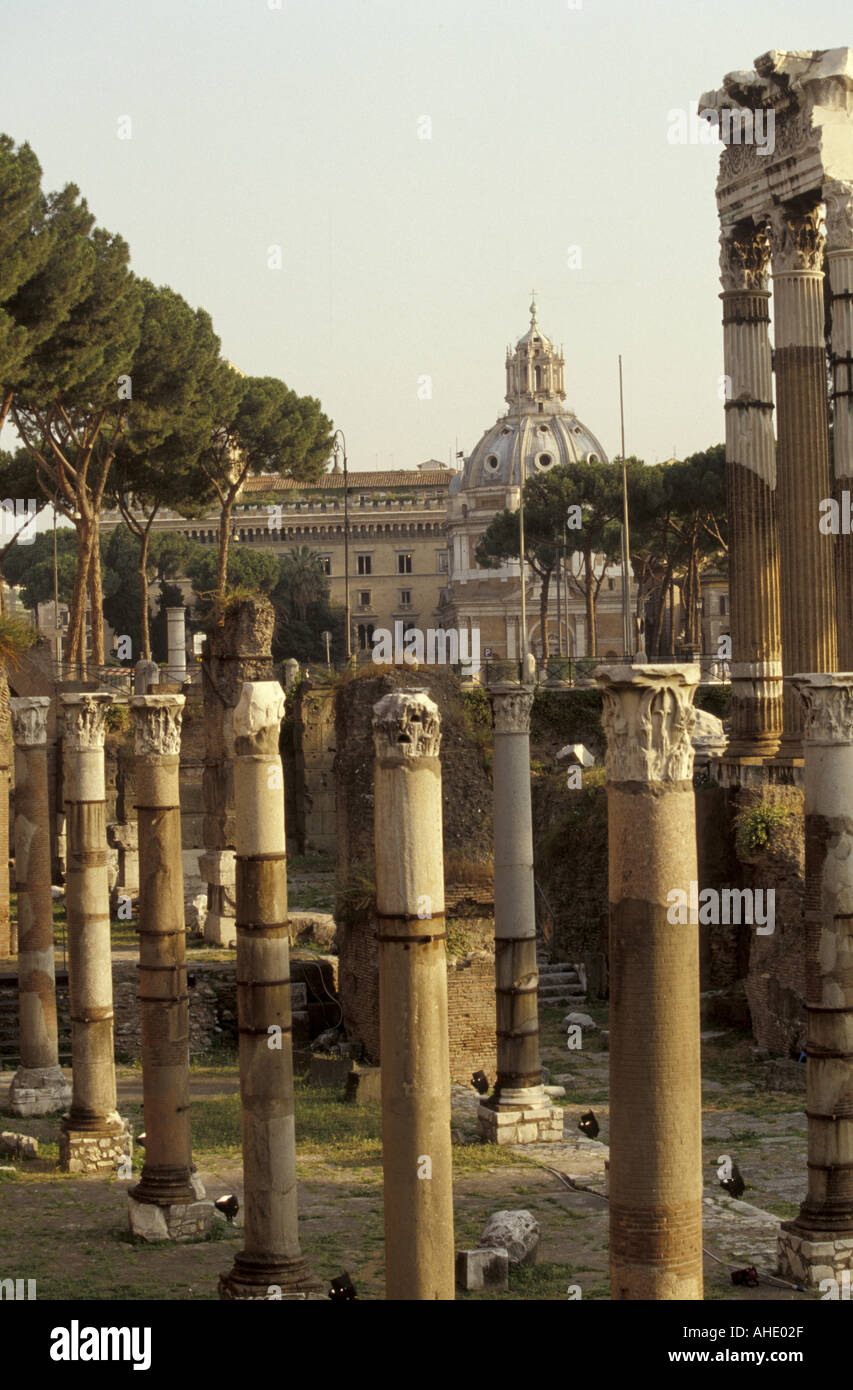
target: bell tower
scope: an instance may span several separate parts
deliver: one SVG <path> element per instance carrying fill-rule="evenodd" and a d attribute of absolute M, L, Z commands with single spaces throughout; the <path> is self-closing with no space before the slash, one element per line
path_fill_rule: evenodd
<path fill-rule="evenodd" d="M 531 322 L 527 333 L 519 339 L 514 349 L 507 348 L 506 365 L 507 390 L 505 398 L 512 414 L 547 414 L 561 412 L 565 401 L 564 376 L 565 358 L 561 347 L 559 351 L 542 332 L 537 323 L 537 308 L 534 291 L 530 306 Z"/>

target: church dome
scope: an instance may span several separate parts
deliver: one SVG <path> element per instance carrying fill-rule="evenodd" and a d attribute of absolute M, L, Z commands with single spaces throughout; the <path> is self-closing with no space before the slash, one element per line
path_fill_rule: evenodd
<path fill-rule="evenodd" d="M 508 412 L 485 433 L 466 460 L 462 472 L 451 481 L 449 493 L 484 487 L 518 487 L 523 480 L 567 463 L 608 461 L 600 442 L 573 412 L 564 406 L 564 355 L 540 329 L 537 320 L 536 299 L 530 305 L 531 322 L 528 330 L 507 353 L 506 363 Z"/>

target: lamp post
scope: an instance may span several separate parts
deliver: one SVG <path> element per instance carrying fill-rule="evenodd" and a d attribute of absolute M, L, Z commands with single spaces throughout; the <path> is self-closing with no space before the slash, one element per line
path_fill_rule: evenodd
<path fill-rule="evenodd" d="M 344 541 L 345 563 L 344 585 L 345 589 L 345 623 L 346 627 L 345 648 L 347 663 L 351 657 L 351 626 L 349 588 L 348 531 L 348 494 L 347 455 L 345 435 L 342 430 L 338 429 L 334 432 L 332 449 L 336 462 L 339 452 L 342 456 L 344 481 Z"/>

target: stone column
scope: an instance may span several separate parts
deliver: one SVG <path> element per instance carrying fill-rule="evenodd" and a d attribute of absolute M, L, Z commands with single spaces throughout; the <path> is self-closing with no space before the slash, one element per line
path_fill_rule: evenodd
<path fill-rule="evenodd" d="M 10 700 L 15 752 L 15 858 L 19 935 L 18 981 L 20 1022 L 20 1063 L 9 1090 L 9 1108 L 14 1115 L 30 1117 L 43 1115 L 65 1108 L 71 1098 L 71 1088 L 59 1066 L 54 954 L 46 724 L 50 700 L 46 696 Z"/>
<path fill-rule="evenodd" d="M 819 530 L 821 500 L 831 497 L 824 328 L 822 211 L 819 202 L 800 200 L 775 208 L 771 218 L 778 423 L 777 502 L 780 561 L 780 588 L 784 692 L 784 732 L 779 755 L 783 762 L 802 757 L 802 716 L 800 702 L 789 681 L 794 673 L 832 671 L 837 667 L 836 604 L 833 538 Z"/>
<path fill-rule="evenodd" d="M 796 1220 L 783 1223 L 778 1240 L 780 1269 L 796 1280 L 814 1285 L 853 1269 L 853 870 L 853 819 L 853 674 L 802 674 L 792 680 L 803 699 L 804 713 L 806 878 L 805 901 L 807 1041 L 808 1191 Z"/>
<path fill-rule="evenodd" d="M 542 1084 L 539 1045 L 538 982 L 534 885 L 529 735 L 533 691 L 514 684 L 491 686 L 489 692 L 494 724 L 494 872 L 497 1051 L 497 1078 L 493 1095 L 478 1108 L 478 1128 L 482 1136 L 501 1144 L 563 1140 L 563 1110 L 552 1106 Z"/>
<path fill-rule="evenodd" d="M 770 250 L 766 230 L 749 222 L 724 230 L 721 236 L 721 268 L 726 386 L 726 485 L 730 532 L 730 573 L 732 660 L 732 732 L 726 756 L 748 766 L 777 753 L 782 729 L 782 666 L 776 502 L 776 449 L 773 431 L 772 376 L 767 275 Z"/>
<path fill-rule="evenodd" d="M 17 925 L 11 921 L 10 910 L 9 846 L 9 796 L 10 780 L 9 767 L 10 751 L 9 728 L 9 689 L 5 671 L 0 670 L 0 960 L 11 958 L 17 954 Z"/>
<path fill-rule="evenodd" d="M 179 794 L 178 789 L 181 721 L 185 699 L 181 694 L 133 696 L 130 702 L 135 728 L 136 780 L 140 859 L 139 925 L 145 1160 L 140 1182 L 128 1192 L 130 1231 L 148 1240 L 189 1240 L 203 1238 L 214 1222 L 213 1203 L 202 1201 L 204 1189 L 192 1172 L 189 1097 L 189 1026 Z"/>
<path fill-rule="evenodd" d="M 834 180 L 825 184 L 823 191 L 826 205 L 827 245 L 826 255 L 831 291 L 831 325 L 834 492 L 840 519 L 850 515 L 850 505 L 853 500 L 853 183 Z M 852 526 L 845 535 L 841 529 L 835 539 L 838 665 L 842 671 L 853 670 L 853 530 Z M 848 495 L 845 507 L 843 493 Z"/>
<path fill-rule="evenodd" d="M 203 649 L 202 674 L 204 705 L 205 763 L 203 778 L 204 815 L 203 830 L 205 853 L 199 857 L 199 872 L 207 885 L 208 901 L 204 929 L 205 939 L 221 946 L 236 944 L 235 893 L 235 821 L 233 775 L 234 739 L 233 720 L 244 682 L 270 680 L 272 674 L 271 643 L 275 620 L 274 608 L 266 598 L 235 603 L 221 624 L 210 629 Z"/>
<path fill-rule="evenodd" d="M 611 1297 L 615 1300 L 701 1300 L 703 1295 L 702 1238 L 702 1181 L 698 923 L 676 925 L 668 920 L 673 890 L 680 890 L 687 904 L 697 871 L 691 732 L 695 718 L 692 703 L 699 677 L 699 666 L 653 665 L 599 667 L 595 676 L 602 689 L 608 799 L 611 1015 L 610 1026 L 610 1247 Z"/>
<path fill-rule="evenodd" d="M 167 608 L 167 641 L 168 661 L 167 666 L 169 678 L 177 682 L 184 682 L 187 676 L 185 620 L 185 608 L 181 605 Z"/>
<path fill-rule="evenodd" d="M 454 1300 L 455 1291 L 449 1062 L 439 712 L 427 693 L 410 687 L 387 694 L 372 707 L 375 760 L 374 807 L 380 1008 L 380 1033 L 386 1267 L 386 1297 L 391 1300 Z"/>
<path fill-rule="evenodd" d="M 73 1173 L 114 1170 L 131 1149 L 131 1138 L 116 1108 L 112 972 L 106 834 L 104 747 L 106 713 L 113 697 L 107 692 L 61 694 L 64 723 L 64 790 L 67 819 L 67 873 L 66 896 L 72 1035 L 72 1071 L 73 1091 L 70 1113 L 63 1118 L 59 1141 L 60 1167 Z"/>
<path fill-rule="evenodd" d="M 245 1243 L 229 1274 L 220 1277 L 219 1294 L 222 1299 L 261 1299 L 319 1289 L 300 1250 L 296 1178 L 291 1004 L 283 780 L 278 736 L 284 709 L 284 693 L 277 681 L 245 682 L 233 722 L 235 742 L 234 775 L 237 869 L 237 975 L 243 1146 Z"/>

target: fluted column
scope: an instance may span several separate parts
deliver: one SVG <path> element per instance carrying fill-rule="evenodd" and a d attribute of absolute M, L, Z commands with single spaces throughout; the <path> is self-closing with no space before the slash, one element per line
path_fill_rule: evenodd
<path fill-rule="evenodd" d="M 231 1271 L 219 1279 L 219 1298 L 256 1300 L 319 1289 L 300 1250 L 298 1229 L 291 1005 L 283 778 L 279 746 L 280 723 L 284 712 L 284 694 L 278 681 L 245 681 L 234 714 L 234 795 L 236 847 L 237 975 L 245 1221 L 244 1249 L 236 1255 Z"/>
<path fill-rule="evenodd" d="M 778 429 L 777 488 L 783 671 L 785 676 L 784 731 L 779 756 L 784 760 L 802 756 L 802 717 L 800 702 L 789 680 L 796 672 L 833 672 L 837 664 L 835 583 L 833 538 L 819 530 L 820 502 L 831 495 L 828 430 L 823 288 L 823 223 L 820 203 L 799 202 L 776 207 L 771 215 Z"/>
<path fill-rule="evenodd" d="M 538 989 L 529 737 L 533 692 L 518 685 L 494 685 L 489 690 L 494 726 L 494 867 L 497 1078 L 493 1095 L 478 1108 L 478 1128 L 484 1137 L 504 1143 L 562 1141 L 562 1111 L 553 1106 L 542 1085 L 539 1039 Z"/>
<path fill-rule="evenodd" d="M 139 852 L 140 1007 L 142 1030 L 142 1070 L 145 1131 L 145 1160 L 140 1181 L 128 1194 L 130 1230 L 148 1240 L 201 1238 L 213 1223 L 213 1204 L 195 1200 L 205 1196 L 199 1180 L 192 1175 L 189 1079 L 189 1023 L 179 789 L 180 733 L 185 698 L 180 694 L 133 696 L 130 703 L 134 723 Z"/>
<path fill-rule="evenodd" d="M 804 704 L 805 833 L 806 838 L 805 897 L 807 1042 L 808 1191 L 796 1220 L 784 1223 L 779 1238 L 780 1267 L 795 1278 L 817 1286 L 824 1277 L 840 1277 L 853 1261 L 853 819 L 853 672 L 838 674 L 801 674 L 792 680 Z"/>
<path fill-rule="evenodd" d="M 826 207 L 827 243 L 826 256 L 831 292 L 832 399 L 834 496 L 838 505 L 840 519 L 850 515 L 849 501 L 853 496 L 853 182 L 830 181 L 823 188 Z M 842 671 L 853 669 L 853 527 L 847 535 L 840 530 L 835 539 L 838 663 Z M 848 493 L 848 506 L 844 506 L 843 495 Z"/>
<path fill-rule="evenodd" d="M 703 1292 L 701 1219 L 702 1181 L 698 923 L 674 925 L 667 919 L 673 891 L 680 890 L 688 902 L 697 871 L 691 732 L 694 723 L 693 700 L 700 673 L 698 666 L 623 666 L 599 667 L 595 676 L 602 689 L 608 802 L 611 1014 L 610 1025 L 610 1249 L 611 1297 L 615 1300 L 701 1300 Z"/>
<path fill-rule="evenodd" d="M 386 1297 L 390 1300 L 453 1300 L 455 1295 L 449 1053 L 445 930 L 439 709 L 425 692 L 409 688 L 387 694 L 372 708 L 375 755 L 374 799 L 380 1008 L 380 1029 L 386 1272 Z"/>
<path fill-rule="evenodd" d="M 19 941 L 18 978 L 20 1026 L 20 1063 L 10 1087 L 9 1109 L 18 1116 L 40 1116 L 66 1107 L 71 1098 L 71 1088 L 59 1066 L 53 928 L 46 724 L 50 700 L 46 696 L 10 700 L 11 717 L 15 751 L 15 861 Z"/>
<path fill-rule="evenodd" d="M 66 896 L 72 1035 L 72 1101 L 70 1113 L 63 1118 L 59 1142 L 61 1168 L 71 1172 L 112 1171 L 130 1149 L 130 1137 L 116 1107 L 112 971 L 107 860 L 104 748 L 106 714 L 113 697 L 107 692 L 61 694 L 64 723 L 64 789 L 67 818 L 67 873 Z"/>
<path fill-rule="evenodd" d="M 732 732 L 726 756 L 740 759 L 763 759 L 776 753 L 782 728 L 782 679 L 778 548 L 776 522 L 776 451 L 773 430 L 772 376 L 767 278 L 769 243 L 765 229 L 749 223 L 724 230 L 721 236 L 721 271 L 724 335 L 724 365 L 728 384 L 726 404 L 726 481 L 729 527 L 732 662 Z"/>

